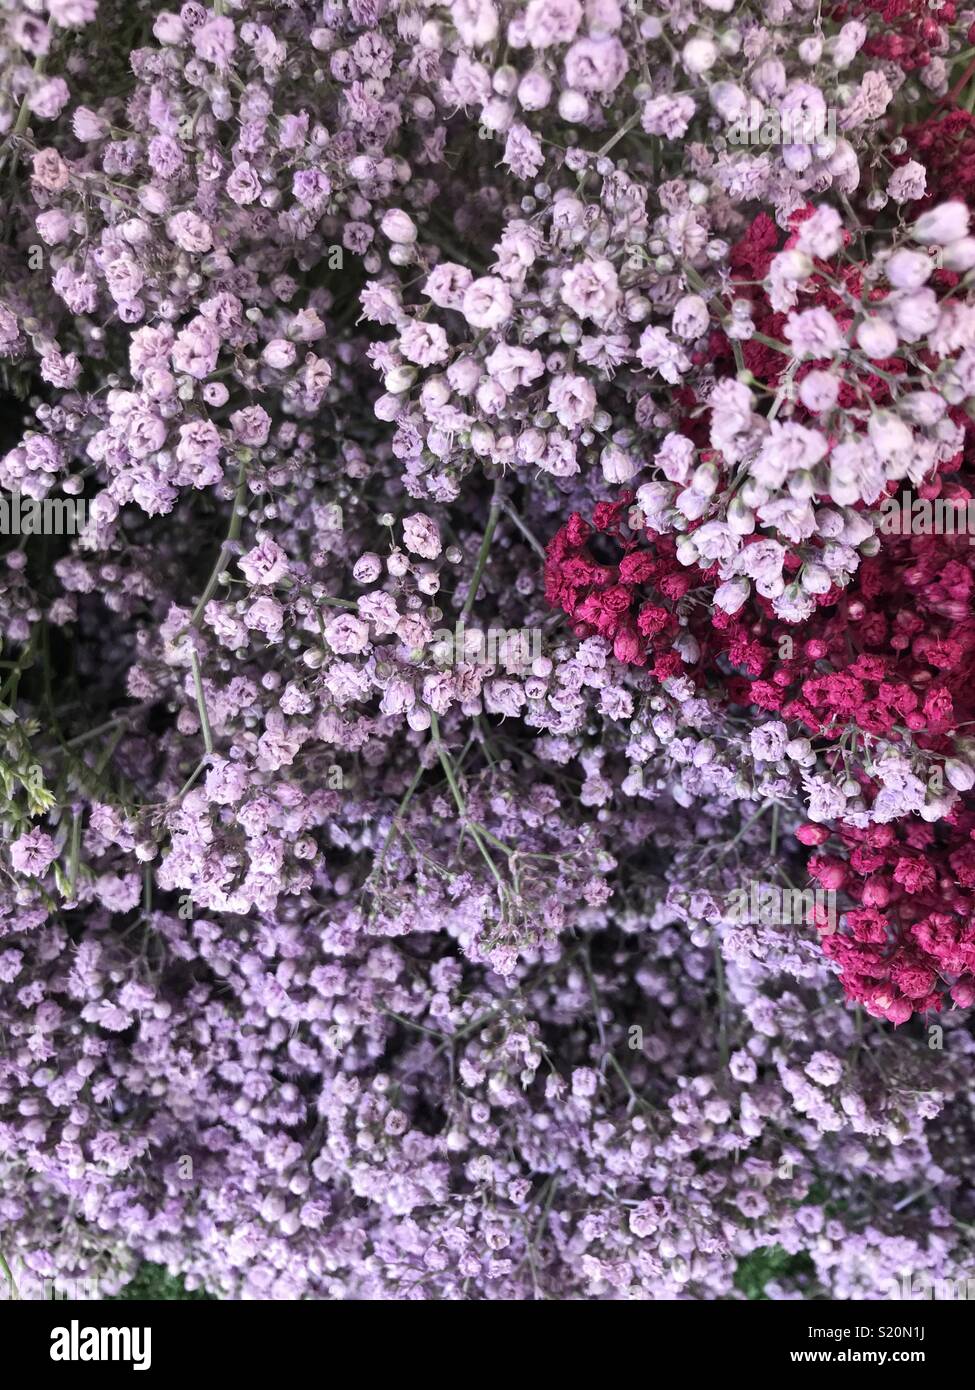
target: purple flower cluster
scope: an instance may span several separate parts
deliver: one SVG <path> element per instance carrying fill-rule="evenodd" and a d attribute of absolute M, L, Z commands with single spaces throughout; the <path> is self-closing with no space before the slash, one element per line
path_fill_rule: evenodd
<path fill-rule="evenodd" d="M 776 620 L 799 624 L 878 552 L 879 501 L 894 484 L 922 487 L 972 447 L 965 409 L 975 392 L 975 243 L 962 202 L 926 203 L 926 172 L 897 135 L 906 108 L 943 98 L 974 13 L 940 24 L 918 74 L 871 54 L 880 19 L 865 8 L 838 25 L 805 3 L 716 0 L 315 0 L 192 0 L 173 12 L 111 0 L 11 0 L 0 18 L 0 389 L 0 493 L 86 505 L 79 532 L 0 538 L 0 1255 L 41 1279 L 99 1278 L 110 1292 L 147 1259 L 226 1299 L 736 1299 L 741 1263 L 772 1245 L 794 1257 L 769 1296 L 876 1299 L 904 1275 L 964 1275 L 972 1226 L 971 1031 L 961 1010 L 896 1030 L 847 1004 L 812 923 L 741 922 L 726 907 L 740 886 L 806 873 L 797 827 L 831 818 L 861 765 L 906 776 L 903 741 L 845 748 L 842 768 L 768 709 L 727 705 L 695 677 L 694 606 L 738 614 L 756 594 Z M 712 586 L 684 590 L 675 648 L 687 668 L 658 680 L 545 602 L 544 545 L 571 515 L 617 499 L 626 486 L 630 518 Z M 788 143 L 737 143 L 732 130 L 827 122 L 838 131 Z M 972 750 L 962 738 L 952 752 L 957 787 L 971 776 Z M 750 263 L 760 211 L 768 245 Z M 950 789 L 927 820 L 952 814 Z"/>

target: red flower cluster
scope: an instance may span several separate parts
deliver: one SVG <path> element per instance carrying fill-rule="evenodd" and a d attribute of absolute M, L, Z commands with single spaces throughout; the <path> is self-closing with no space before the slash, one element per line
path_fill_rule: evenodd
<path fill-rule="evenodd" d="M 927 66 L 933 57 L 944 51 L 947 27 L 955 23 L 957 16 L 957 6 L 950 0 L 943 4 L 930 0 L 856 0 L 853 4 L 839 6 L 834 12 L 836 20 L 855 18 L 867 21 L 872 13 L 878 15 L 883 25 L 882 31 L 868 36 L 863 51 L 869 56 L 894 62 L 906 73 Z"/>
<path fill-rule="evenodd" d="M 932 115 L 922 123 L 904 131 L 909 145 L 897 162 L 903 163 L 911 158 L 920 159 L 924 164 L 926 172 L 926 192 L 920 207 L 926 207 L 951 198 L 961 198 L 970 205 L 975 205 L 975 117 L 967 110 L 955 109 Z"/>
<path fill-rule="evenodd" d="M 575 513 L 547 547 L 546 595 L 572 618 L 577 636 L 601 635 L 611 641 L 619 661 L 649 668 L 657 679 L 685 673 L 720 702 L 772 711 L 815 739 L 828 769 L 849 776 L 839 744 L 851 736 L 877 736 L 925 751 L 940 760 L 956 752 L 955 734 L 975 723 L 975 551 L 964 534 L 887 537 L 877 557 L 863 561 L 851 588 L 822 595 L 815 615 L 799 628 L 776 619 L 769 603 L 756 595 L 733 617 L 690 595 L 710 599 L 716 571 L 680 565 L 672 536 L 631 534 L 624 519 L 634 494 L 625 491 L 616 502 L 597 505 L 591 524 Z M 810 872 L 824 887 L 844 891 L 856 905 L 837 934 L 824 940 L 825 951 L 841 966 L 847 995 L 897 1024 L 916 1012 L 939 1007 L 946 990 L 958 1005 L 975 999 L 975 814 L 964 809 L 936 827 L 915 820 L 861 831 L 840 827 L 837 853 L 810 860 Z M 963 484 L 936 478 L 925 492 L 965 500 L 972 494 Z M 871 805 L 880 788 L 853 760 L 865 803 Z M 798 836 L 806 846 L 822 845 L 832 832 L 810 824 Z M 597 560 L 595 546 L 612 553 Z"/>
<path fill-rule="evenodd" d="M 617 660 L 641 667 L 653 659 L 652 672 L 659 680 L 680 672 L 683 659 L 671 648 L 680 626 L 674 606 L 703 575 L 684 567 L 677 561 L 675 543 L 671 537 L 656 537 L 653 550 L 641 548 L 638 538 L 624 532 L 623 516 L 633 501 L 634 493 L 626 491 L 616 503 L 600 503 L 595 509 L 591 525 L 575 512 L 548 544 L 545 580 L 547 601 L 563 609 L 573 620 L 577 636 L 601 635 L 611 641 Z M 617 562 L 599 563 L 591 553 L 590 542 L 599 533 L 622 552 Z"/>
<path fill-rule="evenodd" d="M 547 550 L 546 597 L 572 617 L 578 636 L 600 635 L 613 641 L 616 658 L 630 665 L 651 665 L 657 678 L 683 670 L 702 684 L 717 685 L 725 700 L 780 713 L 822 738 L 838 739 L 852 728 L 896 739 L 908 730 L 919 746 L 944 755 L 952 751 L 948 731 L 975 718 L 975 553 L 964 535 L 890 537 L 877 556 L 863 561 L 851 588 L 822 595 L 815 615 L 799 628 L 775 618 L 769 603 L 756 595 L 733 616 L 707 605 L 679 606 L 691 589 L 712 589 L 716 570 L 679 564 L 673 537 L 647 533 L 643 541 L 625 530 L 624 515 L 634 498 L 628 491 L 616 502 L 597 505 L 591 525 L 577 513 L 552 539 Z M 674 661 L 673 641 L 682 629 L 694 637 L 698 657 L 692 662 Z M 591 551 L 592 540 L 601 534 L 621 552 L 617 561 L 599 562 Z M 968 491 L 952 484 L 951 495 L 965 499 Z"/>
<path fill-rule="evenodd" d="M 797 718 L 822 735 L 835 726 L 847 727 L 852 723 L 867 733 L 895 738 L 906 729 L 920 747 L 950 755 L 952 745 L 946 734 L 975 716 L 975 626 L 971 602 L 975 584 L 975 556 L 965 536 L 933 535 L 889 539 L 876 558 L 864 561 L 848 594 L 832 609 L 821 608 L 810 622 L 805 647 L 823 661 L 825 673 L 803 679 L 798 695 L 782 707 L 785 716 Z"/>
<path fill-rule="evenodd" d="M 946 991 L 954 1003 L 967 1008 L 975 999 L 975 814 L 965 811 L 952 823 L 933 826 L 920 822 L 901 822 L 859 830 L 843 827 L 837 834 L 847 855 L 813 855 L 808 872 L 825 889 L 842 892 L 857 905 L 843 914 L 843 931 L 822 938 L 824 952 L 840 965 L 846 994 L 875 1014 L 900 1025 L 917 1012 L 940 1010 Z M 819 826 L 807 826 L 799 838 L 812 843 L 830 833 Z"/>

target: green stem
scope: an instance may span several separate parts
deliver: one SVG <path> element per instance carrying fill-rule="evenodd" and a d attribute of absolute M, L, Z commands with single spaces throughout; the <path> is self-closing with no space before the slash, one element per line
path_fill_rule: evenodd
<path fill-rule="evenodd" d="M 634 112 L 614 135 L 597 150 L 596 157 L 600 158 L 606 156 L 614 147 L 622 139 L 639 123 L 643 111 Z"/>
<path fill-rule="evenodd" d="M 222 544 L 216 561 L 203 593 L 192 615 L 190 627 L 200 628 L 206 607 L 217 587 L 220 577 L 229 563 L 234 543 L 238 540 L 241 532 L 243 516 L 243 507 L 246 490 L 247 474 L 247 462 L 242 459 L 239 466 L 238 476 L 231 518 L 226 538 Z"/>
<path fill-rule="evenodd" d="M 332 605 L 342 607 L 358 613 L 358 604 L 356 601 L 348 600 L 332 596 L 325 596 L 317 600 L 320 605 Z"/>
<path fill-rule="evenodd" d="M 8 694 L 15 700 L 20 678 L 24 670 L 29 668 L 32 663 L 37 634 L 36 626 L 31 631 L 28 641 L 19 655 L 15 666 L 0 689 L 0 704 L 6 703 Z"/>
<path fill-rule="evenodd" d="M 546 559 L 546 551 L 531 531 L 510 502 L 506 498 L 502 500 L 502 508 L 505 513 L 543 561 Z"/>
<path fill-rule="evenodd" d="M 12 1300 L 20 1300 L 19 1290 L 9 1265 L 2 1251 L 0 1251 L 0 1269 L 10 1285 Z"/>
<path fill-rule="evenodd" d="M 469 591 L 460 615 L 464 619 L 470 616 L 485 567 L 496 527 L 502 511 L 503 497 L 501 482 L 499 478 L 494 485 L 487 524 L 478 555 Z"/>
<path fill-rule="evenodd" d="M 606 1039 L 605 1032 L 601 1017 L 601 1004 L 597 990 L 594 976 L 592 970 L 588 943 L 582 951 L 581 955 L 588 984 L 594 1012 L 594 1018 L 601 1047 L 606 1052 Z"/>
<path fill-rule="evenodd" d="M 200 760 L 179 792 L 174 800 L 177 803 L 191 790 L 207 763 L 207 759 L 205 758 Z"/>
<path fill-rule="evenodd" d="M 70 900 L 75 901 L 79 869 L 81 834 L 81 829 L 83 813 L 77 810 L 73 812 L 70 839 L 68 887 Z"/>
<path fill-rule="evenodd" d="M 503 898 L 506 892 L 505 884 L 485 845 L 477 827 L 471 822 L 463 794 L 457 782 L 449 755 L 441 740 L 437 715 L 431 710 L 431 732 L 435 748 L 456 806 L 462 818 L 463 828 L 469 831 L 489 870 L 497 883 L 500 892 Z"/>
<path fill-rule="evenodd" d="M 211 754 L 214 748 L 212 732 L 208 716 L 202 682 L 202 675 L 197 654 L 195 649 L 191 649 L 190 657 L 193 674 L 196 698 L 204 743 L 207 754 Z"/>
<path fill-rule="evenodd" d="M 79 735 L 74 737 L 66 742 L 64 747 L 69 749 L 77 747 L 120 726 L 126 728 L 134 716 L 149 707 L 150 701 L 140 705 L 130 713 L 120 715 Z"/>
<path fill-rule="evenodd" d="M 719 1009 L 719 1066 L 722 1071 L 727 1068 L 729 1060 L 729 1050 L 727 1024 L 727 999 L 724 966 L 720 940 L 716 936 L 714 942 L 714 956 Z"/>
<path fill-rule="evenodd" d="M 29 90 L 22 99 L 14 125 L 10 133 L 12 139 L 21 136 L 27 128 L 30 116 L 29 99 L 31 94 Z M 36 57 L 33 67 L 33 76 L 43 76 L 46 65 L 46 54 L 40 54 Z"/>
<path fill-rule="evenodd" d="M 779 353 L 787 357 L 791 357 L 791 349 L 789 345 L 759 332 L 752 333 L 751 341 L 756 341 L 773 349 Z"/>
<path fill-rule="evenodd" d="M 398 807 L 385 840 L 378 860 L 369 876 L 370 880 L 378 880 L 382 870 L 388 851 L 398 835 L 403 818 L 425 769 L 420 763 Z"/>

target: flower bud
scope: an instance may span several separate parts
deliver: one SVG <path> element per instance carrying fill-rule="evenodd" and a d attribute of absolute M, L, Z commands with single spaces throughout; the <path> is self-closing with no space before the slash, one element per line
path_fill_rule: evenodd
<path fill-rule="evenodd" d="M 609 444 L 601 451 L 600 460 L 604 477 L 608 483 L 625 483 L 639 471 L 639 465 L 633 457 L 617 445 Z"/>
<path fill-rule="evenodd" d="M 750 595 L 750 582 L 741 576 L 720 583 L 713 596 L 714 605 L 722 611 L 731 614 L 737 613 L 744 605 Z"/>
<path fill-rule="evenodd" d="M 826 594 L 832 586 L 832 579 L 825 567 L 819 564 L 805 564 L 802 569 L 800 576 L 801 587 L 808 593 L 817 594 Z"/>
<path fill-rule="evenodd" d="M 890 323 L 876 315 L 871 315 L 860 323 L 856 331 L 856 341 L 867 357 L 873 360 L 881 360 L 892 356 L 897 352 L 898 340 L 896 331 Z"/>
<path fill-rule="evenodd" d="M 952 986 L 950 993 L 953 1003 L 962 1008 L 969 1008 L 975 1000 L 975 984 L 970 981 L 961 981 Z"/>
<path fill-rule="evenodd" d="M 408 214 L 399 209 L 390 209 L 384 215 L 380 225 L 383 233 L 393 244 L 410 245 L 417 240 L 417 229 L 415 224 Z"/>
<path fill-rule="evenodd" d="M 684 68 L 689 74 L 698 75 L 704 73 L 714 66 L 718 57 L 718 49 L 714 42 L 709 38 L 701 36 L 690 39 L 684 46 L 681 55 Z"/>
<path fill-rule="evenodd" d="M 727 523 L 731 531 L 737 535 L 747 535 L 754 532 L 756 524 L 754 512 L 748 507 L 740 497 L 736 496 L 732 500 L 728 508 L 727 517 Z"/>
<path fill-rule="evenodd" d="M 410 388 L 417 378 L 417 371 L 415 367 L 403 364 L 392 368 L 386 375 L 383 383 L 386 391 L 394 395 L 398 395 Z"/>
<path fill-rule="evenodd" d="M 716 490 L 720 481 L 720 473 L 716 465 L 710 461 L 698 466 L 693 473 L 690 487 L 697 493 L 705 497 L 710 497 Z"/>
<path fill-rule="evenodd" d="M 917 220 L 911 233 L 913 239 L 924 244 L 933 244 L 946 245 L 960 240 L 968 234 L 969 215 L 968 210 L 964 203 L 955 200 L 942 204 L 922 214 Z"/>
<path fill-rule="evenodd" d="M 942 257 L 942 267 L 947 270 L 963 273 L 975 268 L 975 237 L 966 236 L 952 243 L 944 249 Z"/>
<path fill-rule="evenodd" d="M 968 764 L 956 758 L 951 758 L 945 761 L 944 770 L 948 781 L 953 788 L 962 792 L 968 792 L 975 784 L 975 770 Z"/>

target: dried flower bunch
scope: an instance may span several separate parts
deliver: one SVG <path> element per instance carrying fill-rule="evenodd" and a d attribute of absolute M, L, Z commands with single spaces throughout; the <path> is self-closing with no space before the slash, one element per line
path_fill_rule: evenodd
<path fill-rule="evenodd" d="M 975 901 L 975 255 L 975 11 L 946 0 L 292 0 L 192 0 L 174 12 L 140 0 L 8 0 L 0 16 L 0 432 L 0 1270 L 58 1282 L 95 1276 L 112 1292 L 146 1259 L 225 1299 L 741 1299 L 743 1267 L 771 1246 L 783 1253 L 769 1298 L 883 1299 L 904 1276 L 964 1277 L 973 1256 Z M 50 505 L 39 529 L 7 526 L 7 498 Z"/>

